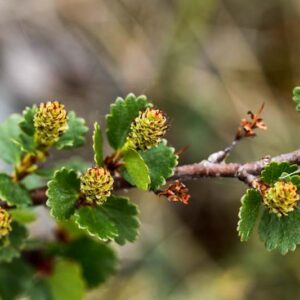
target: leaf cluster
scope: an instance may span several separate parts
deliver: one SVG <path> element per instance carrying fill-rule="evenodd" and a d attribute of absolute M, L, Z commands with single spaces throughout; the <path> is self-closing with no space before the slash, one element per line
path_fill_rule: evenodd
<path fill-rule="evenodd" d="M 298 204 L 287 216 L 278 216 L 267 208 L 263 203 L 263 192 L 256 189 L 248 189 L 246 193 L 242 198 L 241 202 L 241 206 L 239 214 L 238 231 L 241 241 L 247 241 L 255 228 L 256 223 L 258 223 L 258 231 L 260 239 L 264 242 L 265 246 L 269 251 L 277 249 L 280 253 L 285 254 L 289 251 L 294 251 L 300 243 L 300 208 Z M 280 163 L 273 162 L 266 167 L 262 172 L 260 177 L 261 181 L 261 186 L 264 188 L 269 188 L 279 181 L 284 181 L 291 182 L 296 185 L 298 192 L 300 192 L 300 178 L 297 174 L 298 167 L 296 165 L 292 165 L 286 162 Z"/>
<path fill-rule="evenodd" d="M 134 242 L 138 236 L 139 222 L 137 206 L 127 197 L 112 193 L 102 205 L 88 205 L 84 200 L 85 195 L 81 190 L 81 176 L 90 167 L 106 168 L 116 177 L 120 176 L 131 185 L 145 191 L 157 191 L 173 173 L 178 159 L 173 148 L 169 147 L 166 140 L 149 149 L 143 151 L 131 148 L 126 142 L 131 129 L 131 125 L 140 112 L 153 105 L 143 96 L 129 94 L 125 99 L 119 98 L 112 104 L 106 119 L 106 137 L 114 153 L 104 156 L 104 133 L 99 123 L 95 123 L 92 139 L 94 154 L 94 163 L 71 159 L 67 161 L 58 162 L 51 166 L 44 164 L 51 153 L 52 148 L 59 150 L 68 150 L 82 146 L 85 142 L 85 136 L 88 130 L 83 119 L 77 117 L 73 111 L 68 113 L 68 129 L 51 148 L 44 149 L 37 141 L 34 118 L 39 108 L 35 106 L 26 108 L 22 115 L 14 114 L 0 125 L 0 159 L 12 166 L 12 174 L 0 173 L 0 199 L 9 212 L 13 219 L 11 232 L 7 236 L 0 238 L 0 299 L 14 299 L 21 296 L 26 296 L 32 299 L 82 299 L 86 290 L 102 283 L 116 270 L 117 258 L 110 241 L 122 246 L 127 242 Z M 31 198 L 31 189 L 47 186 L 47 205 L 51 216 L 57 221 L 57 240 L 49 242 L 40 241 L 28 236 L 27 224 L 40 220 Z M 7 288 L 7 283 L 10 278 L 14 278 L 15 286 L 14 290 Z"/>

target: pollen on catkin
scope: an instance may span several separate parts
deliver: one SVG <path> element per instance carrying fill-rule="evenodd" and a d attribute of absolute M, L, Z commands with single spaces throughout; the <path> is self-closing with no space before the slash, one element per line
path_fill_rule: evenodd
<path fill-rule="evenodd" d="M 160 110 L 155 109 L 151 108 L 148 108 L 144 111 L 139 113 L 139 115 L 132 123 L 130 132 L 127 138 L 127 142 L 129 145 L 131 147 L 138 150 L 145 150 L 153 147 L 160 143 L 161 139 L 165 134 L 167 130 L 167 119 L 165 114 Z"/>
<path fill-rule="evenodd" d="M 114 182 L 113 178 L 108 170 L 104 168 L 95 167 L 89 169 L 82 175 L 80 179 L 81 183 L 80 187 L 81 191 L 85 196 L 86 202 L 90 204 L 95 204 L 102 205 L 110 195 L 113 188 L 113 182 Z"/>
<path fill-rule="evenodd" d="M 300 198 L 297 192 L 297 188 L 294 184 L 290 182 L 278 181 L 271 187 L 264 192 L 263 196 L 263 200 L 264 204 L 268 207 L 271 212 L 276 214 L 280 217 L 284 215 L 286 216 L 295 209 Z"/>
<path fill-rule="evenodd" d="M 5 209 L 1 208 L 0 209 L 0 238 L 6 236 L 12 230 L 11 225 L 12 220 L 11 216 Z"/>
<path fill-rule="evenodd" d="M 45 146 L 50 146 L 59 140 L 60 137 L 64 134 L 68 127 L 67 122 L 67 113 L 63 104 L 62 104 L 57 101 L 52 101 L 54 102 L 41 103 L 35 115 L 34 120 L 34 124 L 36 131 L 36 137 L 38 144 Z"/>

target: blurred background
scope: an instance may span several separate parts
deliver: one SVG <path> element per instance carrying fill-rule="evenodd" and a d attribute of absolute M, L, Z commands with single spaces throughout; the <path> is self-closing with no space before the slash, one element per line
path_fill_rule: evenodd
<path fill-rule="evenodd" d="M 212 152 L 225 147 L 231 142 L 240 120 L 248 110 L 257 111 L 262 103 L 266 104 L 263 116 L 269 128 L 267 132 L 260 131 L 255 139 L 249 139 L 238 145 L 229 160 L 242 162 L 259 159 L 267 154 L 273 155 L 299 148 L 298 136 L 300 124 L 300 118 L 291 99 L 292 88 L 300 82 L 300 2 L 296 0 L 255 0 L 249 1 L 227 0 L 55 0 L 0 1 L 0 121 L 4 120 L 9 113 L 21 111 L 26 105 L 57 99 L 86 119 L 90 127 L 96 119 L 104 126 L 104 117 L 115 98 L 129 93 L 146 94 L 153 103 L 167 112 L 172 126 L 167 134 L 171 144 L 177 148 L 190 145 L 189 149 L 181 158 L 181 164 L 199 161 L 205 158 Z M 131 191 L 132 198 L 140 207 L 142 222 L 140 238 L 136 243 L 118 249 L 121 259 L 118 273 L 105 285 L 90 293 L 89 299 L 122 300 L 173 300 L 300 299 L 300 251 L 284 256 L 266 251 L 255 233 L 248 244 L 240 243 L 236 231 L 239 200 L 246 187 L 240 182 L 230 179 L 203 179 L 187 183 L 192 195 L 190 205 L 175 204 L 149 194 Z M 76 155 L 92 161 L 91 146 L 64 155 Z"/>

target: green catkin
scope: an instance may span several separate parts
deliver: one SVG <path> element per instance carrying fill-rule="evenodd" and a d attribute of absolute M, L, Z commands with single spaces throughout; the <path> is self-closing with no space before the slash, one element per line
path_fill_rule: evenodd
<path fill-rule="evenodd" d="M 54 102 L 41 103 L 35 115 L 34 120 L 34 124 L 36 131 L 36 139 L 38 144 L 48 147 L 52 145 L 58 141 L 60 137 L 64 134 L 68 127 L 67 122 L 67 113 L 63 104 L 62 104 L 57 101 L 52 101 Z"/>
<path fill-rule="evenodd" d="M 277 181 L 273 186 L 266 190 L 263 196 L 263 200 L 264 204 L 268 207 L 271 212 L 276 214 L 280 217 L 284 215 L 286 216 L 295 209 L 300 198 L 297 192 L 297 187 L 293 183 L 281 181 Z"/>
<path fill-rule="evenodd" d="M 150 108 L 148 108 L 144 111 L 139 113 L 139 116 L 135 119 L 131 125 L 131 129 L 129 134 L 127 138 L 127 144 L 132 148 L 139 150 L 145 150 L 153 147 L 160 143 L 162 138 L 165 134 L 167 130 L 167 119 L 165 115 L 162 111 Z"/>
<path fill-rule="evenodd" d="M 107 169 L 103 168 L 94 167 L 89 169 L 82 175 L 80 179 L 81 183 L 81 191 L 85 196 L 86 202 L 90 204 L 95 204 L 102 205 L 110 195 L 113 188 L 113 184 L 114 180 L 110 173 Z"/>
<path fill-rule="evenodd" d="M 5 209 L 1 208 L 0 209 L 0 238 L 5 236 L 8 235 L 11 230 L 12 230 L 11 225 L 12 220 L 11 216 Z"/>

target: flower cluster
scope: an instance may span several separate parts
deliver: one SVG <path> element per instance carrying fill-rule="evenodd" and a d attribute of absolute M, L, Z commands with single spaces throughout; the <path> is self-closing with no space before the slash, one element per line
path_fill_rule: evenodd
<path fill-rule="evenodd" d="M 62 104 L 57 101 L 52 102 L 41 103 L 35 115 L 34 120 L 34 125 L 36 129 L 36 137 L 38 144 L 48 147 L 57 142 L 60 137 L 64 134 L 68 127 L 67 122 L 67 113 L 65 109 L 63 104 Z"/>
<path fill-rule="evenodd" d="M 1 208 L 0 209 L 0 237 L 4 237 L 5 236 L 12 230 L 11 225 L 12 220 L 11 216 L 5 209 Z"/>
<path fill-rule="evenodd" d="M 265 205 L 269 208 L 271 212 L 276 214 L 280 217 L 283 216 L 287 216 L 289 212 L 293 211 L 295 209 L 300 198 L 299 194 L 297 192 L 297 187 L 293 183 L 281 181 L 277 181 L 272 188 L 271 187 L 264 192 L 263 197 L 263 201 Z"/>
<path fill-rule="evenodd" d="M 139 116 L 135 119 L 131 125 L 131 130 L 128 136 L 127 141 L 130 146 L 131 147 L 138 150 L 145 150 L 153 147 L 160 143 L 161 139 L 165 134 L 167 129 L 167 119 L 165 115 L 162 111 L 152 108 L 148 108 L 144 111 L 139 113 Z"/>
<path fill-rule="evenodd" d="M 95 204 L 102 205 L 110 195 L 113 188 L 113 182 L 114 182 L 113 178 L 108 170 L 103 168 L 94 167 L 87 170 L 87 172 L 81 176 L 80 181 L 81 179 L 81 191 L 86 197 L 86 202 L 89 204 Z"/>

